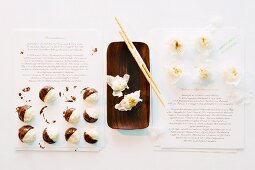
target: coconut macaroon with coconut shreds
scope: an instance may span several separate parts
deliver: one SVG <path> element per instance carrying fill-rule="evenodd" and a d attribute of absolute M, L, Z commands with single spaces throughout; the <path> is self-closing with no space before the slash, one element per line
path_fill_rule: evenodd
<path fill-rule="evenodd" d="M 18 114 L 19 119 L 24 122 L 29 122 L 33 120 L 35 116 L 35 110 L 31 107 L 33 106 L 27 105 L 22 105 L 24 106 L 20 106 L 16 108 L 16 111 Z"/>
<path fill-rule="evenodd" d="M 184 51 L 184 49 L 183 42 L 178 39 L 172 39 L 170 46 L 171 51 L 172 55 L 182 55 Z"/>
<path fill-rule="evenodd" d="M 21 142 L 26 143 L 30 143 L 34 142 L 36 138 L 36 134 L 33 126 L 29 125 L 24 125 L 26 126 L 21 126 L 23 127 L 19 128 L 18 136 L 21 141 Z"/>
<path fill-rule="evenodd" d="M 211 79 L 211 74 L 208 68 L 202 67 L 198 69 L 198 72 L 199 80 L 204 81 Z"/>
<path fill-rule="evenodd" d="M 86 102 L 92 104 L 96 103 L 97 102 L 99 98 L 98 91 L 96 89 L 89 87 L 87 87 L 82 90 L 83 94 L 83 98 L 85 101 Z"/>
<path fill-rule="evenodd" d="M 59 133 L 57 128 L 53 126 L 48 126 L 50 127 L 45 128 L 42 135 L 43 135 L 43 140 L 49 144 L 52 144 L 56 143 L 57 139 L 58 141 Z"/>
<path fill-rule="evenodd" d="M 126 74 L 122 77 L 121 77 L 118 75 L 114 77 L 109 75 L 107 75 L 107 84 L 112 88 L 113 92 L 113 96 L 116 96 L 121 97 L 123 95 L 122 91 L 126 90 L 124 89 L 129 89 L 128 85 L 127 84 L 129 80 L 130 76 L 131 75 Z"/>
<path fill-rule="evenodd" d="M 80 119 L 80 113 L 77 109 L 73 108 L 67 108 L 67 109 L 63 111 L 63 116 L 67 122 L 71 123 L 75 123 L 79 121 Z"/>
<path fill-rule="evenodd" d="M 59 95 L 57 91 L 51 86 L 45 86 L 40 90 L 39 95 L 39 97 L 43 102 L 47 104 L 51 104 L 55 102 L 58 98 L 58 94 Z"/>
<path fill-rule="evenodd" d="M 167 76 L 171 84 L 175 84 L 183 75 L 183 67 L 179 65 L 175 64 L 173 65 L 169 65 L 164 67 L 167 74 Z"/>
<path fill-rule="evenodd" d="M 130 110 L 137 105 L 138 102 L 142 102 L 142 99 L 140 99 L 140 90 L 138 91 L 136 91 L 132 93 L 125 95 L 123 99 L 122 99 L 120 103 L 115 105 L 115 109 L 119 110 L 120 111 L 126 111 Z"/>
<path fill-rule="evenodd" d="M 79 142 L 80 140 L 80 134 L 78 130 L 76 128 L 72 127 L 70 128 L 68 128 L 65 132 L 65 140 L 70 143 L 73 143 L 74 144 Z"/>
<path fill-rule="evenodd" d="M 88 122 L 89 123 L 93 123 L 97 121 L 99 116 L 99 114 L 97 110 L 95 109 L 90 108 L 86 108 L 83 114 L 84 120 Z"/>
<path fill-rule="evenodd" d="M 204 36 L 199 36 L 199 39 L 198 37 L 196 45 L 197 47 L 197 51 L 202 55 L 208 56 L 211 53 L 213 45 L 212 46 L 212 41 L 210 37 L 206 35 L 202 35 Z"/>
<path fill-rule="evenodd" d="M 84 139 L 87 143 L 94 144 L 98 141 L 99 135 L 97 130 L 95 129 L 87 129 L 84 133 Z"/>
<path fill-rule="evenodd" d="M 213 70 L 210 66 L 198 66 L 197 68 L 196 66 L 195 73 L 195 79 L 199 82 L 203 84 L 206 83 L 204 84 L 208 84 L 208 83 L 213 81 L 215 77 L 215 74 Z"/>
<path fill-rule="evenodd" d="M 226 84 L 230 84 L 237 85 L 240 81 L 241 78 L 240 73 L 238 69 L 239 68 L 234 67 L 230 67 L 226 69 L 225 68 L 223 75 L 224 80 Z"/>

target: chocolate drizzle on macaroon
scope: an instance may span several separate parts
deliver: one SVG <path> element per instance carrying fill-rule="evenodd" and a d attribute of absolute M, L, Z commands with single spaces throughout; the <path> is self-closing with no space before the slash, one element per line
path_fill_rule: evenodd
<path fill-rule="evenodd" d="M 44 102 L 44 100 L 47 94 L 50 90 L 55 89 L 53 87 L 49 86 L 45 86 L 40 90 L 39 94 L 39 98 Z"/>
<path fill-rule="evenodd" d="M 84 132 L 84 140 L 89 143 L 92 144 L 96 143 L 98 140 L 97 139 L 93 139 L 88 133 Z"/>
<path fill-rule="evenodd" d="M 48 143 L 51 144 L 55 143 L 56 142 L 52 140 L 49 136 L 47 132 L 47 128 L 45 128 L 43 132 L 43 140 Z"/>
<path fill-rule="evenodd" d="M 84 100 L 89 96 L 92 94 L 97 92 L 98 91 L 93 88 L 87 87 L 82 90 L 83 92 L 83 98 Z"/>
<path fill-rule="evenodd" d="M 67 142 L 69 139 L 77 129 L 73 127 L 69 128 L 68 128 L 65 133 L 65 138 Z"/>
<path fill-rule="evenodd" d="M 63 112 L 64 116 L 63 116 L 68 123 L 69 121 L 69 120 L 72 114 L 75 109 L 76 108 L 69 108 Z"/>
<path fill-rule="evenodd" d="M 25 106 L 20 106 L 16 108 L 16 113 L 17 111 L 20 120 L 24 122 L 24 119 L 26 111 L 32 107 L 33 106 L 27 105 L 23 105 Z"/>
<path fill-rule="evenodd" d="M 22 143 L 23 141 L 23 139 L 26 134 L 29 130 L 34 129 L 32 128 L 35 128 L 30 125 L 26 125 L 22 126 L 20 129 L 19 127 L 19 131 L 18 136 L 21 141 Z"/>

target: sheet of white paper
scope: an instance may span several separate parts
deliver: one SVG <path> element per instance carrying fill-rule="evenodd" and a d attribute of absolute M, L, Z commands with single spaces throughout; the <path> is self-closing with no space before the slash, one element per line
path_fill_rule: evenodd
<path fill-rule="evenodd" d="M 155 29 L 151 34 L 150 40 L 151 54 L 151 60 L 153 71 L 153 76 L 158 83 L 162 93 L 167 101 L 167 105 L 165 109 L 154 99 L 153 106 L 154 121 L 153 126 L 158 127 L 164 131 L 155 142 L 155 146 L 163 148 L 184 149 L 240 149 L 244 148 L 244 104 L 243 100 L 244 80 L 244 76 L 242 76 L 240 83 L 235 87 L 226 84 L 223 79 L 223 70 L 229 66 L 233 66 L 237 67 L 240 73 L 244 75 L 244 55 L 243 40 L 239 32 L 233 29 L 226 29 L 211 33 L 201 29 L 172 30 L 170 29 Z M 210 56 L 202 56 L 196 49 L 196 43 L 199 36 L 208 34 L 213 45 L 212 51 Z M 175 84 L 171 84 L 168 73 L 163 68 L 176 62 L 181 65 L 183 69 L 183 77 Z M 206 83 L 199 83 L 196 71 L 199 66 L 204 66 L 210 68 L 213 74 L 213 80 Z M 180 56 L 172 56 L 170 46 L 172 38 L 181 39 L 184 47 L 184 53 Z"/>
<path fill-rule="evenodd" d="M 104 146 L 104 109 L 103 105 L 104 101 L 104 58 L 102 52 L 102 36 L 95 30 L 14 30 L 14 49 L 13 47 L 15 62 L 15 78 L 14 97 L 15 103 L 14 108 L 27 104 L 32 106 L 36 111 L 36 115 L 34 121 L 27 123 L 20 121 L 15 113 L 16 121 L 14 123 L 16 127 L 15 135 L 17 140 L 16 145 L 16 150 L 48 150 L 71 151 L 98 151 Z M 49 105 L 44 111 L 44 118 L 40 111 L 45 105 L 39 98 L 39 92 L 42 87 L 48 85 L 55 88 L 57 92 L 61 92 L 61 97 L 53 105 Z M 31 144 L 25 144 L 20 141 L 18 137 L 18 129 L 25 124 L 30 124 L 36 129 L 36 141 Z M 43 141 L 42 136 L 43 129 L 49 126 L 50 124 L 54 124 L 59 129 L 59 140 L 54 144 L 50 145 Z M 90 105 L 83 100 L 81 90 L 86 87 L 93 87 L 99 92 L 99 100 L 96 104 Z M 70 144 L 65 141 L 65 130 L 70 127 L 74 127 L 78 129 L 81 135 L 80 142 L 76 144 Z M 63 116 L 63 111 L 67 108 L 76 108 L 80 113 L 80 122 L 73 124 L 66 122 Z M 98 130 L 99 134 L 99 141 L 95 144 L 90 144 L 86 143 L 83 137 L 84 131 L 89 128 L 94 128 Z M 83 113 L 86 108 L 90 108 L 97 109 L 99 113 L 99 118 L 97 122 L 93 123 L 86 122 L 83 118 Z M 77 99 L 73 102 L 67 102 L 73 95 Z M 21 90 L 26 87 L 30 87 L 31 91 L 27 92 Z"/>

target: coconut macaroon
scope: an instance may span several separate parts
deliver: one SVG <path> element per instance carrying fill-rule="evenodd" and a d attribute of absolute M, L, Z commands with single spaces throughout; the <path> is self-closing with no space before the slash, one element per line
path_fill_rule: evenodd
<path fill-rule="evenodd" d="M 84 111 L 84 112 L 83 116 L 86 122 L 87 121 L 89 123 L 93 123 L 97 121 L 99 116 L 99 114 L 97 110 L 96 109 L 88 108 Z"/>
<path fill-rule="evenodd" d="M 79 142 L 80 140 L 80 134 L 78 130 L 76 128 L 72 127 L 70 128 L 68 128 L 65 132 L 65 138 L 67 142 L 72 143 L 74 144 Z"/>
<path fill-rule="evenodd" d="M 21 142 L 26 143 L 30 143 L 34 142 L 36 138 L 36 134 L 33 126 L 28 125 L 24 125 L 26 126 L 21 126 L 23 127 L 19 128 L 18 136 L 21 141 Z"/>
<path fill-rule="evenodd" d="M 173 65 L 171 65 L 165 66 L 165 70 L 168 76 L 169 80 L 171 84 L 175 84 L 183 75 L 183 67 L 179 65 L 175 64 Z"/>
<path fill-rule="evenodd" d="M 47 104 L 51 104 L 55 102 L 57 100 L 58 96 L 58 92 L 51 86 L 45 86 L 40 90 L 39 94 L 39 98 L 44 102 Z"/>
<path fill-rule="evenodd" d="M 35 110 L 31 107 L 33 106 L 27 105 L 22 105 L 24 106 L 20 106 L 16 108 L 16 111 L 18 114 L 19 119 L 24 122 L 29 122 L 33 120 L 35 116 Z"/>
<path fill-rule="evenodd" d="M 98 141 L 99 135 L 97 130 L 95 129 L 87 129 L 84 133 L 84 140 L 89 143 L 92 144 L 96 143 Z"/>
<path fill-rule="evenodd" d="M 59 133 L 57 128 L 53 126 L 48 126 L 50 127 L 45 128 L 43 132 L 43 140 L 49 144 L 53 144 L 56 143 L 57 139 L 58 141 Z"/>
<path fill-rule="evenodd" d="M 132 93 L 125 95 L 123 99 L 122 99 L 120 103 L 115 105 L 115 109 L 119 110 L 120 111 L 126 111 L 130 110 L 137 105 L 138 102 L 142 102 L 142 99 L 140 99 L 140 90 L 138 91 L 136 91 Z"/>
<path fill-rule="evenodd" d="M 211 74 L 208 68 L 202 67 L 198 69 L 198 73 L 199 79 L 203 81 L 211 79 Z"/>
<path fill-rule="evenodd" d="M 184 47 L 182 41 L 181 41 L 178 39 L 174 39 L 171 41 L 170 48 L 173 55 L 179 55 L 183 54 L 184 50 Z"/>
<path fill-rule="evenodd" d="M 118 75 L 114 77 L 109 75 L 107 75 L 107 84 L 112 88 L 113 92 L 113 96 L 116 96 L 121 97 L 123 95 L 122 91 L 126 90 L 124 89 L 129 89 L 128 85 L 127 84 L 129 80 L 130 76 L 131 75 L 126 74 L 122 77 L 121 77 Z"/>
<path fill-rule="evenodd" d="M 71 123 L 75 123 L 79 121 L 80 119 L 80 112 L 74 108 L 68 108 L 64 111 L 63 112 L 63 116 L 67 122 Z"/>
<path fill-rule="evenodd" d="M 195 77 L 196 82 L 200 83 L 202 85 L 208 85 L 213 82 L 213 81 L 215 78 L 215 74 L 216 74 L 213 69 L 209 66 L 204 66 L 204 65 L 202 66 L 197 66 L 195 70 L 194 79 Z"/>
<path fill-rule="evenodd" d="M 197 39 L 197 51 L 201 54 L 206 56 L 210 54 L 212 50 L 212 41 L 210 37 L 205 35 L 201 36 Z"/>
<path fill-rule="evenodd" d="M 98 91 L 96 89 L 88 87 L 87 87 L 82 90 L 83 94 L 83 99 L 88 103 L 92 104 L 97 102 L 99 97 L 98 95 Z"/>
<path fill-rule="evenodd" d="M 223 76 L 224 80 L 227 84 L 231 84 L 236 85 L 240 82 L 240 76 L 241 78 L 240 73 L 238 69 L 239 68 L 234 67 L 230 67 L 226 69 L 225 68 Z"/>

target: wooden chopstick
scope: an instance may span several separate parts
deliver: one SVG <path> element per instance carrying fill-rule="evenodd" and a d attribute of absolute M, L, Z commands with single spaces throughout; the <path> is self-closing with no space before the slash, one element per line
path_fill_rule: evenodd
<path fill-rule="evenodd" d="M 165 101 L 160 93 L 159 89 L 156 84 L 149 71 L 147 67 L 139 53 L 132 42 L 128 37 L 124 29 L 117 18 L 115 16 L 115 18 L 117 22 L 120 27 L 121 31 L 119 32 L 121 36 L 125 42 L 132 55 L 136 61 L 138 65 L 143 73 L 147 80 L 150 84 L 152 87 L 152 88 L 156 94 L 163 106 L 165 106 Z"/>
<path fill-rule="evenodd" d="M 134 52 L 137 53 L 137 57 L 139 58 L 138 61 L 144 63 L 144 66 L 143 66 L 146 72 L 152 81 L 152 82 L 155 86 L 158 92 L 160 93 L 160 91 L 156 83 L 155 82 L 154 78 L 151 76 L 150 72 L 147 67 L 139 53 L 132 42 L 128 37 L 126 32 L 124 28 L 116 16 L 115 19 L 118 24 L 120 28 L 123 33 L 124 36 L 127 40 L 128 44 L 130 44 L 131 48 L 136 51 Z M 134 54 L 133 56 L 135 57 Z"/>

